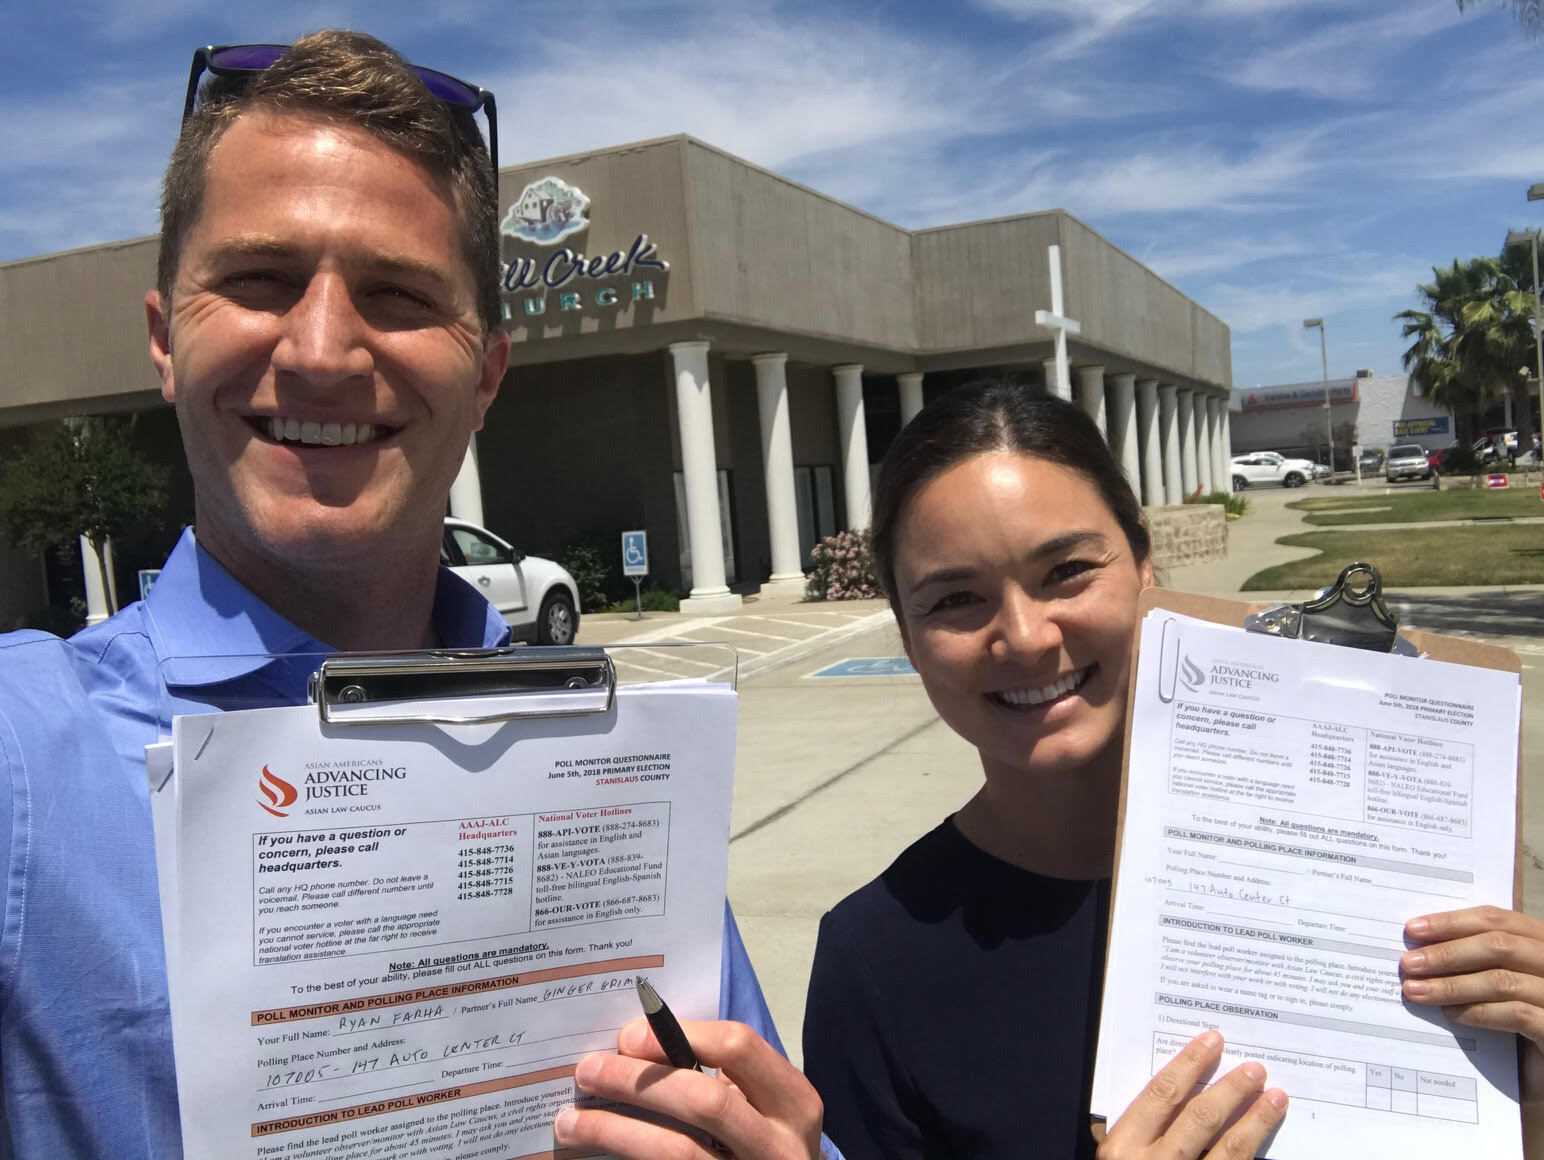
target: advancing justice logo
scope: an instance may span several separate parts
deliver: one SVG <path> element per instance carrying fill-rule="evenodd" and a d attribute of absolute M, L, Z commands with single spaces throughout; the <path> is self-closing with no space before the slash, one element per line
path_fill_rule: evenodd
<path fill-rule="evenodd" d="M 1188 690 L 1196 691 L 1203 687 L 1208 679 L 1206 673 L 1187 656 L 1182 659 L 1180 678 Z"/>
<path fill-rule="evenodd" d="M 293 784 L 273 773 L 265 764 L 258 780 L 259 789 L 268 800 L 257 802 L 261 807 L 275 817 L 288 817 L 287 808 L 298 800 L 298 792 Z"/>
<path fill-rule="evenodd" d="M 1196 692 L 1209 684 L 1215 687 L 1250 690 L 1259 685 L 1277 685 L 1280 681 L 1280 674 L 1254 665 L 1221 659 L 1211 661 L 1210 669 L 1204 669 L 1188 656 L 1181 657 L 1179 669 L 1179 680 L 1189 691 Z"/>

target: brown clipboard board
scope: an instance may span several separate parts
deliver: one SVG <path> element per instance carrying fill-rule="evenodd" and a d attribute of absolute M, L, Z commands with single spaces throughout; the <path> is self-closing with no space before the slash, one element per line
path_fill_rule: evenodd
<path fill-rule="evenodd" d="M 1143 622 L 1149 612 L 1160 609 L 1218 624 L 1243 628 L 1246 616 L 1266 610 L 1267 605 L 1151 587 L 1140 593 L 1131 649 L 1122 755 L 1122 769 L 1117 812 L 1115 854 L 1110 901 L 1110 925 L 1106 931 L 1106 963 L 1119 884 L 1120 852 L 1123 840 L 1131 757 L 1137 667 Z M 1518 655 L 1505 647 L 1417 630 L 1402 630 L 1400 636 L 1414 645 L 1424 658 L 1508 672 L 1521 677 L 1522 666 Z M 1521 911 L 1523 903 L 1523 797 L 1521 724 L 1519 720 L 1516 776 L 1517 798 L 1515 829 L 1513 908 Z M 1091 1122 L 1096 1138 L 1102 1139 L 1106 1122 L 1096 1119 Z M 1284 638 L 1282 648 L 1294 647 L 1298 642 Z"/>

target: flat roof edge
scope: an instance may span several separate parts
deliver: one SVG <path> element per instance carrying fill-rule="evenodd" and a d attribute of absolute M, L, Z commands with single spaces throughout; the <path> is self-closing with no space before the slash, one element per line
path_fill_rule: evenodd
<path fill-rule="evenodd" d="M 119 250 L 157 241 L 161 235 L 157 232 L 132 238 L 99 243 L 94 243 L 65 250 L 55 251 L 0 262 L 0 270 L 8 269 L 35 263 L 86 253 Z"/>

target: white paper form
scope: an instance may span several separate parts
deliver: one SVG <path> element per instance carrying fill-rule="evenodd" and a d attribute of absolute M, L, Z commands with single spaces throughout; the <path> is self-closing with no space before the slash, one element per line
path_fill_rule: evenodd
<path fill-rule="evenodd" d="M 647 974 L 682 1018 L 715 1018 L 718 1002 L 736 701 L 729 686 L 700 684 L 619 688 L 610 716 L 512 721 L 497 726 L 323 725 L 314 706 L 193 715 L 174 721 L 175 798 L 176 841 L 162 844 L 163 909 L 175 908 L 168 948 L 185 1153 L 189 1160 L 348 1160 L 390 1156 L 534 1158 L 555 1156 L 551 1118 L 573 1098 L 572 1067 L 585 1051 L 614 1048 L 616 1029 L 640 1013 L 633 976 Z"/>
<path fill-rule="evenodd" d="M 1402 1002 L 1398 967 L 1405 921 L 1420 914 L 1484 904 L 1512 906 L 1520 684 L 1515 674 L 1247 633 L 1156 610 L 1144 619 L 1136 681 L 1124 825 L 1095 1077 L 1093 1112 L 1115 1120 L 1156 1072 L 1199 1031 L 1215 1027 L 1228 1043 L 1219 1075 L 1246 1059 L 1260 1060 L 1293 1102 L 1266 1155 L 1277 1160 L 1399 1155 L 1402 1160 L 1521 1157 L 1515 1037 L 1465 1028 Z"/>

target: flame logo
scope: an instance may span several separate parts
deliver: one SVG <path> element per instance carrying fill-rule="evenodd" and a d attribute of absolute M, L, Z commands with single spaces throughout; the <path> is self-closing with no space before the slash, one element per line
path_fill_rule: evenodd
<path fill-rule="evenodd" d="M 282 778 L 276 775 L 265 765 L 257 785 L 268 802 L 257 802 L 264 810 L 277 817 L 287 817 L 286 808 L 294 804 L 298 798 L 298 793 L 294 786 Z"/>
<path fill-rule="evenodd" d="M 1185 657 L 1182 661 L 1181 679 L 1187 687 L 1193 691 L 1201 688 L 1206 682 L 1206 673 L 1189 658 Z"/>

